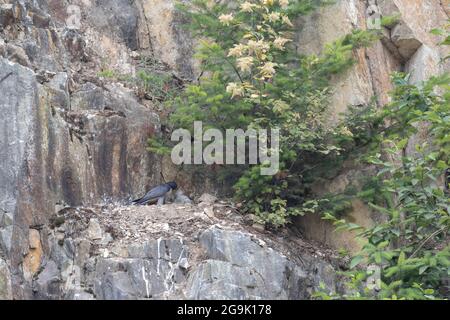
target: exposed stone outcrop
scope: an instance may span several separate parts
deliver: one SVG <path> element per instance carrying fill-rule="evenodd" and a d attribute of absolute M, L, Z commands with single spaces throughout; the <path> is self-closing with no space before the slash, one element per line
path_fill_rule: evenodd
<path fill-rule="evenodd" d="M 330 291 L 336 291 L 336 280 L 334 268 L 329 264 L 323 263 L 318 259 L 306 254 L 295 257 L 301 260 L 302 264 L 297 264 L 276 251 L 266 247 L 265 242 L 246 233 L 225 230 L 213 227 L 200 234 L 200 243 L 205 250 L 208 260 L 201 263 L 189 280 L 188 291 L 188 298 L 203 299 L 282 299 L 287 300 L 308 299 L 322 281 Z"/>
<path fill-rule="evenodd" d="M 58 73 L 48 83 L 40 84 L 32 70 L 5 60 L 0 60 L 1 87 L 3 95 L 0 104 L 4 116 L 0 124 L 5 133 L 0 139 L 2 150 L 0 156 L 2 160 L 0 205 L 3 212 L 2 246 L 7 254 L 17 258 L 17 265 L 22 264 L 21 256 L 26 254 L 23 263 L 24 273 L 35 273 L 39 266 L 41 253 L 37 256 L 30 250 L 34 247 L 27 245 L 30 234 L 45 224 L 58 203 L 77 205 L 112 199 L 124 199 L 133 192 L 146 188 L 159 177 L 152 171 L 158 168 L 156 160 L 143 152 L 147 138 L 158 131 L 158 117 L 135 100 L 127 91 L 120 87 L 100 88 L 92 84 L 87 84 L 71 94 L 68 89 L 68 74 Z"/>
<path fill-rule="evenodd" d="M 14 15 L 14 9 L 12 4 L 0 4 L 0 27 L 4 28 L 5 27 L 13 23 L 15 18 Z"/>
<path fill-rule="evenodd" d="M 1 257 L 0 258 L 0 300 L 7 300 L 12 299 L 13 295 L 12 293 L 11 282 L 11 276 L 8 265 L 5 260 Z"/>
<path fill-rule="evenodd" d="M 132 92 L 120 85 L 106 85 L 95 81 L 97 69 L 86 71 L 89 58 L 95 65 L 100 57 L 91 51 L 85 38 L 79 31 L 56 26 L 62 22 L 50 19 L 54 2 L 41 2 L 42 8 L 28 1 L 12 1 L 12 4 L 1 4 L 2 39 L 0 43 L 0 53 L 5 57 L 0 59 L 0 108 L 3 116 L 0 121 L 0 161 L 0 251 L 7 261 L 10 276 L 8 286 L 12 286 L 15 298 L 27 298 L 31 296 L 30 281 L 40 271 L 49 253 L 46 233 L 42 231 L 51 216 L 60 205 L 78 205 L 117 199 L 126 199 L 129 195 L 145 189 L 160 179 L 157 159 L 144 151 L 147 139 L 159 131 L 159 117 L 147 107 L 141 104 Z"/>
<path fill-rule="evenodd" d="M 62 222 L 47 229 L 50 254 L 43 264 L 42 270 L 34 276 L 33 285 L 34 299 L 104 299 L 111 300 L 146 299 L 309 299 L 322 281 L 329 291 L 337 290 L 337 276 L 329 252 L 304 244 L 288 250 L 286 245 L 292 238 L 278 239 L 267 233 L 259 233 L 254 230 L 247 230 L 233 220 L 240 219 L 224 204 L 210 204 L 206 207 L 191 205 L 173 205 L 145 207 L 123 207 L 115 205 L 89 208 L 65 208 L 57 214 Z M 209 216 L 205 212 L 214 213 Z"/>

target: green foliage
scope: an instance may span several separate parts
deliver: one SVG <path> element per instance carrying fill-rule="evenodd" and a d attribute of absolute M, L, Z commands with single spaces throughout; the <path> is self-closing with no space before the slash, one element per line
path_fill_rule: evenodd
<path fill-rule="evenodd" d="M 244 211 L 255 213 L 262 222 L 278 227 L 290 222 L 290 217 L 315 212 L 322 203 L 309 196 L 309 187 L 319 175 L 314 174 L 316 163 L 322 160 L 336 158 L 341 151 L 335 143 L 342 134 L 342 128 L 330 128 L 328 104 L 331 92 L 327 85 L 331 77 L 344 71 L 354 63 L 353 50 L 369 45 L 378 36 L 374 33 L 358 30 L 326 46 L 321 55 L 299 55 L 293 43 L 294 26 L 291 21 L 328 1 L 293 0 L 289 1 L 235 1 L 235 5 L 219 4 L 204 0 L 196 0 L 189 3 L 179 4 L 178 8 L 191 19 L 189 27 L 193 35 L 202 38 L 196 55 L 201 61 L 204 76 L 198 83 L 188 86 L 181 95 L 170 101 L 171 115 L 169 121 L 170 127 L 192 129 L 194 121 L 202 121 L 205 129 L 212 127 L 224 130 L 230 128 L 277 128 L 281 130 L 280 162 L 281 172 L 274 177 L 260 176 L 260 165 L 242 167 L 231 172 L 237 181 L 234 188 L 237 200 L 244 202 Z M 162 153 L 161 144 L 152 140 L 149 147 Z"/>
<path fill-rule="evenodd" d="M 450 23 L 449 23 L 446 25 L 440 29 L 441 28 L 431 30 L 432 35 L 441 36 L 445 39 L 441 42 L 441 45 L 449 46 L 450 44 L 450 36 L 449 31 L 450 27 Z M 443 60 L 444 62 L 450 59 L 450 55 L 447 55 Z"/>
<path fill-rule="evenodd" d="M 420 85 L 410 85 L 408 75 L 394 74 L 392 78 L 394 86 L 391 103 L 382 108 L 375 107 L 375 103 L 368 106 L 352 106 L 340 125 L 329 127 L 330 78 L 344 72 L 353 64 L 353 50 L 370 45 L 379 35 L 372 32 L 357 30 L 325 47 L 321 55 L 299 55 L 293 45 L 293 21 L 300 15 L 308 13 L 326 1 L 290 0 L 236 1 L 231 5 L 204 0 L 195 0 L 177 6 L 192 21 L 188 26 L 193 34 L 201 39 L 197 54 L 204 72 L 198 83 L 187 86 L 182 94 L 170 100 L 167 106 L 171 114 L 168 126 L 192 130 L 193 121 L 202 121 L 205 128 L 281 128 L 280 172 L 275 176 L 260 176 L 260 165 L 236 167 L 230 174 L 235 178 L 234 190 L 237 199 L 244 204 L 243 211 L 256 214 L 260 222 L 277 227 L 285 225 L 295 216 L 320 212 L 340 230 L 354 231 L 365 241 L 364 248 L 350 261 L 350 270 L 343 273 L 348 290 L 342 294 L 325 292 L 325 285 L 315 296 L 322 299 L 432 299 L 448 297 L 448 291 L 444 290 L 443 280 L 450 275 L 449 224 L 449 195 L 442 190 L 442 172 L 448 167 L 450 150 L 449 75 L 436 77 Z M 377 176 L 366 176 L 361 188 L 351 185 L 342 194 L 332 194 L 319 198 L 312 193 L 312 187 L 336 177 L 344 162 L 349 160 L 368 163 L 378 171 Z M 346 214 L 355 198 L 363 200 L 380 216 L 380 222 L 371 229 L 346 221 Z M 410 138 L 425 128 L 428 132 L 429 142 L 415 147 L 415 153 L 405 152 L 412 147 Z M 170 143 L 152 140 L 150 150 L 162 153 L 170 152 Z M 375 279 L 374 269 L 366 266 L 379 267 L 380 288 L 368 287 L 369 281 Z M 385 17 L 381 24 L 388 26 L 395 24 L 397 17 Z M 443 30 L 433 30 L 436 35 L 444 35 Z M 221 175 L 227 177 L 227 167 Z"/>
<path fill-rule="evenodd" d="M 98 76 L 104 78 L 108 78 L 110 79 L 115 78 L 117 77 L 116 73 L 112 70 L 106 69 L 108 70 L 104 70 L 98 73 Z"/>
<path fill-rule="evenodd" d="M 450 110 L 448 90 L 450 82 L 448 74 L 433 78 L 419 86 L 408 84 L 408 76 L 396 73 L 393 77 L 395 88 L 392 94 L 392 102 L 370 118 L 375 119 L 383 119 L 387 125 L 379 129 L 378 134 L 374 135 L 376 148 L 369 149 L 371 153 L 367 156 L 368 163 L 378 168 L 377 182 L 366 186 L 367 190 L 360 193 L 375 212 L 379 214 L 382 222 L 371 228 L 363 228 L 338 217 L 329 212 L 325 214 L 325 219 L 331 220 L 338 229 L 356 230 L 366 242 L 361 252 L 355 256 L 350 264 L 351 271 L 347 274 L 348 279 L 349 293 L 343 296 L 331 295 L 321 292 L 318 298 L 347 298 L 408 299 L 431 299 L 448 297 L 448 291 L 442 282 L 450 276 L 450 251 L 449 240 L 450 218 L 450 197 L 443 189 L 443 184 L 440 180 L 446 168 L 450 167 Z M 380 269 L 381 286 L 378 291 L 368 290 L 366 282 L 370 276 L 366 270 L 355 268 L 360 265 L 377 265 Z M 426 124 L 429 141 L 415 147 L 415 153 L 409 156 L 404 152 L 409 140 Z M 383 199 L 373 197 L 374 186 Z M 398 163 L 386 160 L 398 158 Z"/>
<path fill-rule="evenodd" d="M 401 14 L 399 13 L 391 16 L 383 16 L 381 20 L 381 24 L 382 26 L 390 28 L 396 25 L 398 22 L 401 16 Z"/>
<path fill-rule="evenodd" d="M 175 79 L 172 73 L 168 71 L 166 66 L 161 65 L 153 56 L 143 56 L 138 66 L 138 72 L 135 74 L 120 73 L 119 71 L 105 68 L 100 72 L 98 73 L 98 77 L 121 82 L 125 85 L 134 89 L 139 97 L 158 102 L 164 102 L 172 99 L 182 86 L 181 79 Z"/>
<path fill-rule="evenodd" d="M 144 70 L 140 70 L 137 74 L 135 81 L 142 95 L 151 100 L 161 101 L 165 101 L 171 99 L 177 90 L 171 83 L 173 79 L 171 75 L 151 72 Z"/>

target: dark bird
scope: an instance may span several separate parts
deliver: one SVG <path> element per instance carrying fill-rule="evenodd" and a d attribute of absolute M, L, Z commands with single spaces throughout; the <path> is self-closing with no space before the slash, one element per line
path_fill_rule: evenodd
<path fill-rule="evenodd" d="M 166 194 L 172 190 L 176 190 L 178 187 L 176 183 L 175 182 L 171 182 L 157 186 L 149 191 L 145 196 L 139 199 L 132 201 L 132 204 L 137 205 L 143 205 L 152 204 L 156 202 L 159 206 L 160 205 L 164 204 Z"/>

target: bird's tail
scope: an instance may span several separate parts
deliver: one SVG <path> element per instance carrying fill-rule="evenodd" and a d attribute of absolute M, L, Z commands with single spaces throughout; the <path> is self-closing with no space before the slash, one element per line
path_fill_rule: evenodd
<path fill-rule="evenodd" d="M 138 199 L 131 201 L 130 205 L 141 205 L 143 203 L 143 199 L 141 198 L 139 199 Z"/>

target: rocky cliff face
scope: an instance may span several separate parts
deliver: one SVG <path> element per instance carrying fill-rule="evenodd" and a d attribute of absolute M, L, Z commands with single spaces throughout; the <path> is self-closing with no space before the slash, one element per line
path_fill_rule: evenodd
<path fill-rule="evenodd" d="M 146 188 L 159 181 L 159 161 L 144 151 L 147 138 L 160 131 L 159 118 L 149 107 L 139 102 L 132 91 L 117 85 L 110 85 L 97 81 L 97 74 L 105 57 L 118 67 L 131 68 L 130 60 L 122 61 L 124 54 L 127 60 L 138 41 L 137 9 L 128 1 L 80 2 L 78 7 L 71 7 L 69 3 L 57 1 L 0 1 L 0 60 L 0 109 L 2 113 L 0 143 L 1 147 L 0 192 L 0 232 L 1 276 L 0 287 L 1 297 L 30 298 L 33 277 L 40 272 L 52 250 L 48 241 L 48 225 L 50 217 L 64 207 L 86 205 L 104 200 L 123 199 Z M 81 21 L 80 29 L 64 27 L 75 8 L 86 10 L 88 5 L 94 6 L 88 19 Z M 108 22 L 115 30 L 105 30 L 100 19 L 94 19 L 95 15 L 118 20 Z M 108 34 L 118 38 L 114 40 L 105 38 Z M 103 41 L 104 45 L 96 45 Z"/>
<path fill-rule="evenodd" d="M 313 249 L 248 230 L 222 212 L 218 218 L 205 216 L 205 208 L 175 206 L 129 210 L 124 207 L 98 205 L 126 199 L 161 181 L 160 172 L 174 176 L 174 171 L 157 157 L 145 152 L 146 140 L 161 131 L 159 118 L 151 101 L 139 98 L 134 89 L 98 76 L 101 71 L 114 70 L 123 74 L 133 74 L 144 59 L 155 58 L 178 79 L 192 79 L 197 76 L 192 54 L 193 41 L 181 28 L 181 18 L 174 11 L 172 0 L 0 0 L 0 195 L 0 298 L 80 298 L 124 299 L 129 298 L 309 298 L 312 290 L 322 280 L 331 290 L 336 289 L 332 264 Z M 356 28 L 365 28 L 375 9 L 385 15 L 400 14 L 399 22 L 384 30 L 386 36 L 372 48 L 354 53 L 358 63 L 350 72 L 335 80 L 336 92 L 332 105 L 336 115 L 350 105 L 365 105 L 376 94 L 380 105 L 387 101 L 390 73 L 396 69 L 413 73 L 410 81 L 417 82 L 446 69 L 440 62 L 445 53 L 437 45 L 438 39 L 428 33 L 431 29 L 442 25 L 448 17 L 448 2 L 438 0 L 367 0 L 338 0 L 335 5 L 322 9 L 310 17 L 298 22 L 298 49 L 303 52 L 317 52 L 324 44 Z M 336 236 L 328 225 L 309 217 L 298 222 L 307 236 L 337 247 L 354 247 L 350 236 Z M 328 185 L 334 190 L 344 188 L 362 169 L 349 166 L 348 170 Z M 373 221 L 370 211 L 355 202 L 355 220 L 364 224 Z M 199 183 L 199 189 L 211 189 L 208 183 Z M 207 213 L 217 210 L 211 204 Z"/>
<path fill-rule="evenodd" d="M 288 244 L 295 237 L 289 236 L 275 238 L 243 226 L 240 222 L 241 217 L 235 214 L 224 204 L 202 203 L 198 205 L 167 205 L 160 207 L 143 207 L 99 206 L 75 209 L 69 208 L 59 213 L 52 222 L 48 239 L 51 255 L 44 259 L 45 263 L 32 282 L 33 297 L 40 299 L 253 299 L 308 299 L 322 281 L 332 290 L 336 290 L 335 269 L 331 263 L 324 258 L 326 253 L 298 240 L 295 247 L 288 250 Z"/>
<path fill-rule="evenodd" d="M 450 2 L 446 0 L 341 0 L 330 6 L 325 7 L 299 22 L 299 31 L 298 40 L 300 52 L 318 53 L 325 44 L 349 33 L 354 29 L 379 28 L 378 24 L 381 17 L 395 16 L 399 19 L 390 26 L 381 28 L 383 35 L 382 39 L 369 48 L 356 51 L 353 56 L 358 63 L 345 74 L 334 79 L 335 92 L 332 101 L 332 110 L 331 123 L 336 122 L 340 114 L 346 110 L 348 106 L 368 106 L 374 97 L 379 107 L 389 102 L 388 94 L 391 89 L 390 75 L 396 71 L 410 73 L 410 83 L 416 84 L 449 70 L 449 62 L 443 64 L 441 60 L 449 54 L 448 49 L 438 45 L 443 40 L 429 32 L 433 29 L 440 28 L 449 20 Z M 354 240 L 354 233 L 333 233 L 333 226 L 313 214 L 299 219 L 299 225 L 306 236 L 336 248 L 344 248 L 355 252 L 361 245 Z M 342 192 L 350 185 L 357 187 L 358 178 L 371 173 L 369 168 L 353 163 L 346 163 L 343 172 L 332 181 L 318 182 L 315 192 L 319 194 Z M 379 218 L 359 201 L 353 201 L 353 212 L 348 215 L 358 225 L 367 226 L 377 222 Z M 416 143 L 428 139 L 425 128 L 409 143 L 408 154 L 413 153 Z"/>

